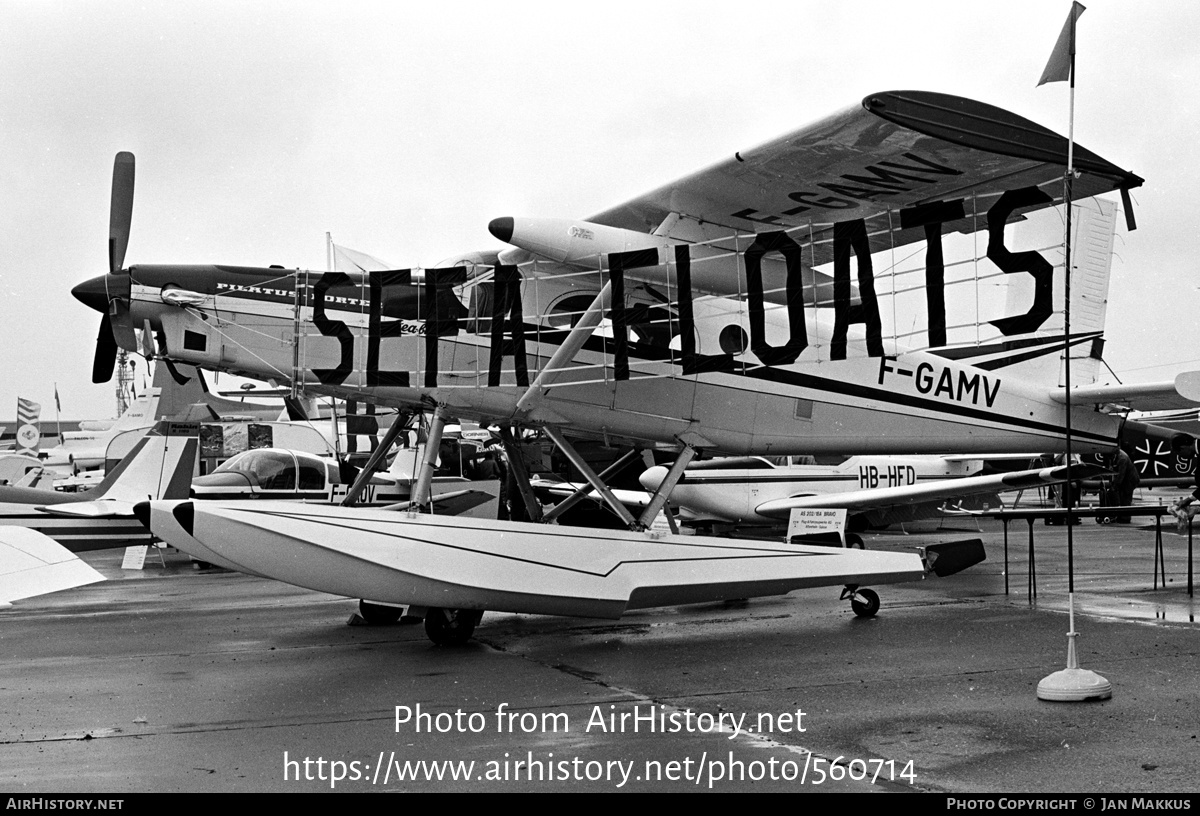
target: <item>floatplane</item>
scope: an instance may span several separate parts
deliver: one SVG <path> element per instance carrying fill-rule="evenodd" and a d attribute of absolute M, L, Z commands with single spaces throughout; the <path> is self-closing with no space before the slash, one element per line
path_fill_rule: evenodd
<path fill-rule="evenodd" d="M 1055 281 L 1063 275 L 1060 247 L 1023 248 L 1013 234 L 1041 211 L 1061 205 L 1067 139 L 1013 113 L 969 99 L 918 91 L 872 93 L 859 104 L 586 219 L 497 217 L 487 227 L 508 249 L 466 253 L 430 268 L 351 273 L 226 266 L 124 265 L 132 212 L 134 156 L 117 154 L 112 195 L 109 272 L 74 288 L 76 298 L 102 312 L 95 371 L 103 379 L 117 347 L 136 350 L 140 330 L 160 357 L 326 395 L 431 413 L 430 451 L 447 419 L 460 417 L 500 426 L 514 468 L 522 478 L 521 432 L 537 428 L 552 440 L 629 527 L 618 533 L 545 524 L 556 517 L 528 500 L 534 523 L 503 523 L 366 509 L 155 501 L 138 510 L 157 536 L 203 560 L 376 604 L 426 609 L 426 630 L 437 643 L 466 640 L 484 610 L 611 617 L 639 608 L 785 593 L 802 587 L 840 586 L 857 614 L 874 615 L 880 599 L 868 586 L 921 579 L 927 572 L 919 555 L 666 534 L 649 528 L 696 452 L 742 455 L 1016 452 L 1062 450 L 1069 411 L 1075 450 L 1110 450 L 1119 444 L 1126 419 L 1101 411 L 1106 388 L 1094 385 L 1068 405 L 1059 377 L 1064 353 L 1080 366 L 1097 357 L 1099 333 L 1056 331 Z M 673 451 L 675 462 L 639 517 L 622 507 L 572 444 L 578 438 Z M 1128 192 L 1144 180 L 1077 145 L 1073 194 L 1081 214 L 1095 197 L 1117 192 L 1132 226 Z M 1019 284 L 1026 302 L 992 319 L 963 319 L 947 296 L 965 268 L 970 279 Z M 1200 403 L 1200 371 L 1141 390 L 1161 402 Z M 924 315 L 919 333 L 902 332 L 886 301 L 906 297 L 905 316 Z M 897 253 L 919 260 L 911 270 L 896 267 Z M 969 343 L 955 339 L 964 321 L 973 327 Z"/>

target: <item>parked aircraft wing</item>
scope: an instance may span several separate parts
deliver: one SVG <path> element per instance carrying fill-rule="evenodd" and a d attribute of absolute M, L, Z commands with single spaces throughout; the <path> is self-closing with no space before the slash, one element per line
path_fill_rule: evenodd
<path fill-rule="evenodd" d="M 972 495 L 1034 488 L 1064 482 L 1067 477 L 1067 466 L 1056 466 L 1048 468 L 935 481 L 904 486 L 868 489 L 831 494 L 799 496 L 765 502 L 755 508 L 761 516 L 786 520 L 792 509 L 813 508 L 843 508 L 859 512 L 906 504 L 961 498 Z M 1071 467 L 1071 480 L 1092 478 L 1106 471 L 1096 466 L 1076 464 Z"/>
<path fill-rule="evenodd" d="M 49 537 L 34 530 L 21 527 L 0 527 L 0 607 L 8 606 L 13 601 L 58 591 L 104 580 L 102 575 Z"/>
<path fill-rule="evenodd" d="M 608 530 L 512 522 L 498 528 L 493 522 L 352 508 L 212 502 L 154 502 L 137 508 L 155 534 L 186 552 L 192 541 L 235 568 L 324 592 L 392 604 L 613 618 L 631 609 L 780 594 L 806 587 L 894 583 L 922 579 L 925 569 L 918 555 Z"/>

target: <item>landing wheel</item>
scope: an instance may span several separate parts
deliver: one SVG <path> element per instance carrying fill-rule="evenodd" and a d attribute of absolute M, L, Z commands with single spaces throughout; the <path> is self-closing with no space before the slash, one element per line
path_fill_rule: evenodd
<path fill-rule="evenodd" d="M 865 549 L 865 545 L 862 537 L 854 533 L 846 533 L 845 538 L 845 547 L 853 549 Z"/>
<path fill-rule="evenodd" d="M 359 600 L 359 615 L 368 623 L 374 625 L 395 624 L 400 619 L 403 609 L 396 607 L 372 603 L 365 600 Z"/>
<path fill-rule="evenodd" d="M 464 644 L 472 635 L 483 614 L 482 610 L 450 609 L 430 608 L 425 616 L 424 623 L 426 634 L 434 644 L 452 646 Z"/>
<path fill-rule="evenodd" d="M 874 617 L 877 613 L 880 607 L 880 599 L 875 591 L 868 589 L 859 589 L 851 599 L 851 608 L 858 617 L 867 618 Z"/>

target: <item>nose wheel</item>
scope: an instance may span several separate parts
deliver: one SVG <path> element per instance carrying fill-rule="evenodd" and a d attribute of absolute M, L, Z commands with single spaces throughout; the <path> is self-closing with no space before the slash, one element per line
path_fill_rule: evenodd
<path fill-rule="evenodd" d="M 843 600 L 848 598 L 855 615 L 861 618 L 870 618 L 876 615 L 880 607 L 880 600 L 878 594 L 871 589 L 859 588 L 855 586 L 847 586 L 841 596 Z"/>

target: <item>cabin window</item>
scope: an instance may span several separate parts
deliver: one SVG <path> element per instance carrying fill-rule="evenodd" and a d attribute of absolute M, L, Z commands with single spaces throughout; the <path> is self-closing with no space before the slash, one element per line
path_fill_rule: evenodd
<path fill-rule="evenodd" d="M 322 462 L 304 457 L 298 457 L 298 483 L 300 491 L 317 491 L 324 490 L 326 485 L 325 476 L 325 469 Z"/>
<path fill-rule="evenodd" d="M 262 489 L 269 490 L 294 490 L 296 486 L 296 469 L 294 460 L 290 454 L 270 452 L 261 456 L 256 460 L 254 474 L 257 478 Z"/>

